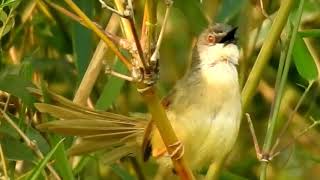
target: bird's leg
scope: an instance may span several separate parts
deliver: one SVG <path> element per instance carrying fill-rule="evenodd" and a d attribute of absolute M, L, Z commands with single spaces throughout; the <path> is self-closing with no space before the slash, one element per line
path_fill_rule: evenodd
<path fill-rule="evenodd" d="M 170 150 L 171 149 L 173 150 L 169 152 L 172 152 L 168 154 L 170 155 L 169 156 L 174 159 L 177 160 L 181 159 L 184 154 L 184 147 L 181 141 L 178 141 L 174 143 L 175 144 L 169 145 Z"/>

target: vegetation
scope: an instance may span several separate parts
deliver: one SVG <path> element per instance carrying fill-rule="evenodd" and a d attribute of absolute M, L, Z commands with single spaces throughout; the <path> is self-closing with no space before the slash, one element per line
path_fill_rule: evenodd
<path fill-rule="evenodd" d="M 177 138 L 169 123 L 160 101 L 188 68 L 195 39 L 204 28 L 217 21 L 239 27 L 237 35 L 241 54 L 239 73 L 242 91 L 243 119 L 237 143 L 220 175 L 220 179 L 302 179 L 320 176 L 319 169 L 320 153 L 318 139 L 320 135 L 318 124 L 320 116 L 318 92 L 319 94 L 320 24 L 320 2 L 316 0 L 284 0 L 280 1 L 258 0 L 188 0 L 163 1 L 149 0 L 142 1 L 100 0 L 60 0 L 56 1 L 42 0 L 2 0 L 0 6 L 0 133 L 0 178 L 7 179 L 165 179 L 163 172 L 157 165 L 154 159 L 144 163 L 141 157 L 126 157 L 120 160 L 105 156 L 105 149 L 79 157 L 68 157 L 68 150 L 78 138 L 39 131 L 36 127 L 40 123 L 54 120 L 53 118 L 39 113 L 33 104 L 40 101 L 50 103 L 50 91 L 72 100 L 76 104 L 94 109 L 128 115 L 134 112 L 151 113 L 167 147 L 177 142 Z M 183 160 L 173 160 L 178 174 L 183 179 L 192 179 L 192 174 Z M 126 81 L 114 72 L 133 76 L 134 82 Z M 43 93 L 41 97 L 37 96 L 29 88 L 39 88 Z M 152 73 L 158 70 L 155 61 L 159 58 L 159 77 Z M 115 160 L 110 164 L 104 163 L 106 158 Z"/>

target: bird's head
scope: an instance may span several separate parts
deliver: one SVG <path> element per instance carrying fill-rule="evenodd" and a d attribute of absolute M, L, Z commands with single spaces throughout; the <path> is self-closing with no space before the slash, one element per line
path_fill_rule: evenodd
<path fill-rule="evenodd" d="M 210 67 L 215 65 L 218 63 L 230 63 L 234 65 L 238 65 L 239 54 L 239 50 L 236 44 L 235 35 L 237 28 L 232 28 L 227 25 L 217 23 L 214 25 L 209 27 L 202 32 L 199 37 L 195 48 L 197 56 L 196 60 L 197 62 L 195 63 L 203 67 Z"/>

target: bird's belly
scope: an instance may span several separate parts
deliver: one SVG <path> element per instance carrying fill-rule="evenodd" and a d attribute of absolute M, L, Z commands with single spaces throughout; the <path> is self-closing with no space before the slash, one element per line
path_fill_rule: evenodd
<path fill-rule="evenodd" d="M 178 120 L 177 125 L 175 122 L 174 126 L 177 131 L 183 133 L 178 133 L 178 136 L 184 145 L 185 151 L 184 157 L 193 170 L 199 170 L 211 164 L 212 162 L 217 161 L 226 156 L 226 154 L 230 152 L 236 140 L 239 128 L 240 120 L 240 103 L 235 107 L 233 104 L 232 108 L 225 106 L 217 112 L 216 112 L 211 116 L 206 113 L 198 113 L 186 114 L 177 119 Z M 184 119 L 179 122 L 180 118 Z"/>

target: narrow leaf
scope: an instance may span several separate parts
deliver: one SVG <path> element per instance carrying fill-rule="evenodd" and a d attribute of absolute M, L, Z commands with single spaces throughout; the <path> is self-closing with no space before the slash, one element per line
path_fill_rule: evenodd
<path fill-rule="evenodd" d="M 310 53 L 301 35 L 299 34 L 297 34 L 295 42 L 292 53 L 295 65 L 300 75 L 307 80 L 315 80 L 317 77 L 318 73 L 316 65 L 313 58 Z"/>
<path fill-rule="evenodd" d="M 42 171 L 46 165 L 58 148 L 61 143 L 62 145 L 62 143 L 64 139 L 60 140 L 50 152 L 46 155 L 42 161 L 40 161 L 34 169 L 32 173 L 31 173 L 29 178 L 27 179 L 32 180 L 37 180 Z"/>

